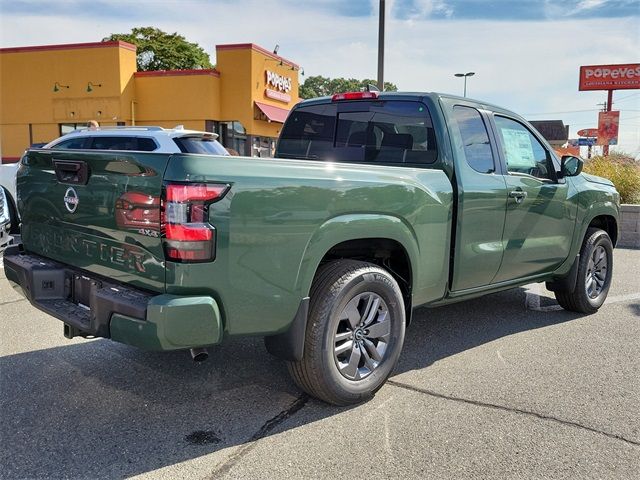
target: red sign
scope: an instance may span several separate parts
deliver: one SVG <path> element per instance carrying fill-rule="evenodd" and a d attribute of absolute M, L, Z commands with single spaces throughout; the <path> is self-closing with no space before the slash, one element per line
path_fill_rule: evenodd
<path fill-rule="evenodd" d="M 554 148 L 555 152 L 561 157 L 565 155 L 569 155 L 577 157 L 581 156 L 580 155 L 580 147 L 578 146 L 572 146 L 570 145 L 566 147 L 558 147 Z"/>
<path fill-rule="evenodd" d="M 268 89 L 265 89 L 265 96 L 272 99 L 286 103 L 289 103 L 291 100 L 291 95 L 287 93 L 285 93 L 270 89 L 266 88 Z"/>
<path fill-rule="evenodd" d="M 589 66 L 581 66 L 580 70 L 579 91 L 591 90 L 640 89 L 640 63 L 634 64 L 599 65 Z"/>
<path fill-rule="evenodd" d="M 597 137 L 598 133 L 598 129 L 596 128 L 587 128 L 589 129 L 584 129 L 577 131 L 577 135 L 583 137 Z"/>
<path fill-rule="evenodd" d="M 620 111 L 610 111 L 608 112 L 600 112 L 599 115 L 597 145 L 617 145 L 619 120 Z"/>

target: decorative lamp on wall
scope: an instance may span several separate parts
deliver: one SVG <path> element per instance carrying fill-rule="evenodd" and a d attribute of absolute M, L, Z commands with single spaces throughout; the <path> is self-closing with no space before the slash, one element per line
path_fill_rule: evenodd
<path fill-rule="evenodd" d="M 102 84 L 90 82 L 88 82 L 86 91 L 88 92 L 92 92 L 95 86 L 96 87 L 102 87 Z"/>
<path fill-rule="evenodd" d="M 69 86 L 67 85 L 63 85 L 58 82 L 56 82 L 54 83 L 53 92 L 57 92 L 60 91 L 61 88 L 67 88 L 68 90 Z"/>

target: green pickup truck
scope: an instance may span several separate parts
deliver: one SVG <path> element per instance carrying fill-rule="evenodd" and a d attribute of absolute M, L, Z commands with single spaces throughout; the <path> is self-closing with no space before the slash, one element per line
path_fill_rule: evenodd
<path fill-rule="evenodd" d="M 370 398 L 384 383 L 398 361 L 412 310 L 419 306 L 438 306 L 534 282 L 546 282 L 565 310 L 594 313 L 603 303 L 610 287 L 619 213 L 619 196 L 610 181 L 581 173 L 582 161 L 574 157 L 558 158 L 544 139 L 521 116 L 489 104 L 441 94 L 357 92 L 304 101 L 294 107 L 282 129 L 274 159 L 126 151 L 29 150 L 22 158 L 18 174 L 18 202 L 22 217 L 22 244 L 7 249 L 4 259 L 6 278 L 36 307 L 63 321 L 65 336 L 101 337 L 151 350 L 189 349 L 196 360 L 206 358 L 206 349 L 232 336 L 263 335 L 268 351 L 286 360 L 295 382 L 310 395 L 340 406 Z"/>

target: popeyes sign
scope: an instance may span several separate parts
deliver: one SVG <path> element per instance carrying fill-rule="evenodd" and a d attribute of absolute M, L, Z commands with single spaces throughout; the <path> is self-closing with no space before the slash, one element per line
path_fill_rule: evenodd
<path fill-rule="evenodd" d="M 289 93 L 292 87 L 292 78 L 283 76 L 267 70 L 265 71 L 266 79 L 266 83 L 265 96 L 272 99 L 287 103 L 291 102 L 291 96 Z"/>
<path fill-rule="evenodd" d="M 580 74 L 579 91 L 592 90 L 640 89 L 640 64 L 635 64 L 598 65 L 590 66 L 580 66 Z"/>

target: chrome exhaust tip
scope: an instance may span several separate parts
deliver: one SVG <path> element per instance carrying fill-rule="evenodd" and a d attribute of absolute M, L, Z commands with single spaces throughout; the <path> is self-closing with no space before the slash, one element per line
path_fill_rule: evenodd
<path fill-rule="evenodd" d="M 190 349 L 190 353 L 194 362 L 202 362 L 208 359 L 209 354 L 207 349 L 203 347 L 197 347 L 199 348 L 194 348 Z"/>

